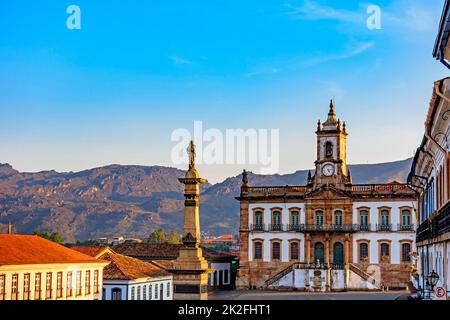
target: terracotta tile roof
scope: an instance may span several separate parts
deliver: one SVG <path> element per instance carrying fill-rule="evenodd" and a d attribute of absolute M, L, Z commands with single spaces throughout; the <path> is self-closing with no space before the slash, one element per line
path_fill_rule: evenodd
<path fill-rule="evenodd" d="M 68 248 L 38 236 L 30 235 L 18 235 L 0 234 L 0 265 L 14 265 L 37 264 L 76 263 L 101 263 L 101 261 L 82 253 Z"/>
<path fill-rule="evenodd" d="M 115 252 L 128 256 L 140 259 L 153 260 L 176 260 L 178 256 L 178 253 L 182 245 L 180 244 L 159 244 L 139 243 L 127 244 L 123 243 L 112 247 Z M 209 261 L 226 260 L 232 261 L 231 260 L 235 259 L 235 255 L 224 253 L 218 252 L 214 250 L 202 247 L 204 258 Z"/>
<path fill-rule="evenodd" d="M 140 260 L 115 253 L 111 251 L 107 251 L 107 252 L 100 256 L 99 258 L 103 260 L 110 261 L 110 264 L 104 268 L 104 272 L 103 274 L 105 280 L 133 280 L 135 279 L 153 277 L 151 278 L 166 277 L 171 276 L 171 273 L 167 272 L 162 268 L 156 265 L 149 263 L 144 262 Z"/>
<path fill-rule="evenodd" d="M 79 252 L 83 253 L 92 257 L 97 258 L 105 252 L 103 251 L 112 250 L 107 246 L 73 246 L 69 249 L 75 250 Z"/>
<path fill-rule="evenodd" d="M 154 261 L 154 260 L 149 262 L 158 267 L 167 270 L 167 269 L 171 269 L 173 268 L 173 264 L 174 260 L 160 260 Z"/>

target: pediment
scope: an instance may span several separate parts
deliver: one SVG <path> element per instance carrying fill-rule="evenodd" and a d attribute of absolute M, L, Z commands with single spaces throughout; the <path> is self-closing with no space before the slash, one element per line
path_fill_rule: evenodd
<path fill-rule="evenodd" d="M 333 185 L 323 185 L 318 188 L 313 190 L 306 194 L 305 195 L 305 199 L 347 199 L 352 198 L 351 194 L 343 190 L 337 188 Z"/>

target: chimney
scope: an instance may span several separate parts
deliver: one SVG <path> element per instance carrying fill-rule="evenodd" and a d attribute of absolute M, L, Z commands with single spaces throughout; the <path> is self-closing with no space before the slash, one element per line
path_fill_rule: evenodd
<path fill-rule="evenodd" d="M 10 221 L 8 224 L 7 234 L 12 235 L 13 234 L 12 231 L 12 225 Z"/>

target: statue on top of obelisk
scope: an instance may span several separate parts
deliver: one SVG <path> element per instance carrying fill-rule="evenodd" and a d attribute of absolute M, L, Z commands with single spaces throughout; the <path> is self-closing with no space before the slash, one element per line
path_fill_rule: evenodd
<path fill-rule="evenodd" d="M 194 141 L 191 141 L 187 149 L 188 154 L 189 158 L 189 170 L 191 170 L 195 168 L 196 153 L 195 149 L 196 147 L 194 143 Z"/>

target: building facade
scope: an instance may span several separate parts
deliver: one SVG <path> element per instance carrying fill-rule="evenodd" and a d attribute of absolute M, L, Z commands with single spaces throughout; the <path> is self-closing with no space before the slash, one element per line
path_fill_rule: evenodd
<path fill-rule="evenodd" d="M 439 277 L 437 285 L 446 288 L 448 299 L 450 287 L 450 182 L 450 146 L 448 138 L 450 134 L 450 78 L 445 78 L 435 82 L 425 123 L 425 128 L 423 140 L 415 155 L 408 181 L 420 191 L 419 206 L 419 226 L 417 230 L 417 274 L 415 286 L 426 298 L 434 298 L 434 293 L 427 280 L 428 276 L 433 272 L 437 273 Z M 450 47 L 449 43 L 450 15 L 450 1 L 445 1 L 444 7 L 433 52 L 433 57 L 445 66 L 450 69 L 449 59 Z"/>
<path fill-rule="evenodd" d="M 0 300 L 102 300 L 103 269 L 109 262 L 97 260 L 91 257 L 44 239 L 37 236 L 19 235 L 11 235 L 0 235 Z"/>
<path fill-rule="evenodd" d="M 354 185 L 348 165 L 346 148 L 347 134 L 346 124 L 337 119 L 332 100 L 327 120 L 317 125 L 317 155 L 314 174 L 309 174 L 306 185 L 275 187 L 254 187 L 249 185 L 248 174 L 244 171 L 240 197 L 236 198 L 240 201 L 240 267 L 236 286 L 241 289 L 280 287 L 294 287 L 301 290 L 320 291 L 359 289 L 404 288 L 410 280 L 411 254 L 415 247 L 415 233 L 416 217 L 413 210 L 417 205 L 417 192 L 408 185 L 396 182 L 374 185 Z"/>
<path fill-rule="evenodd" d="M 98 259 L 110 262 L 108 266 L 104 269 L 103 288 L 103 300 L 141 300 L 145 301 L 158 300 L 173 300 L 173 276 L 160 266 L 116 253 L 111 248 L 103 246 L 74 246 L 73 249 L 91 256 Z"/>
<path fill-rule="evenodd" d="M 151 262 L 168 270 L 170 270 L 173 266 L 173 261 L 175 261 L 178 256 L 179 249 L 181 248 L 181 244 L 155 244 L 145 243 L 125 244 L 125 243 L 113 247 L 114 251 L 121 254 L 139 259 L 146 262 Z M 208 283 L 209 289 L 225 289 L 234 287 L 236 275 L 234 271 L 233 264 L 236 263 L 236 256 L 232 254 L 218 252 L 202 246 L 203 254 L 211 271 L 208 276 Z"/>
<path fill-rule="evenodd" d="M 450 266 L 449 262 L 450 252 L 450 184 L 450 167 L 449 146 L 447 140 L 450 128 L 450 122 L 444 112 L 450 112 L 447 105 L 450 101 L 450 78 L 446 78 L 435 83 L 435 87 L 426 121 L 426 134 L 416 153 L 409 179 L 413 185 L 417 186 L 420 191 L 419 208 L 419 226 L 417 231 L 418 275 L 416 286 L 423 293 L 428 290 L 426 278 L 433 271 L 439 275 L 439 285 L 445 286 L 448 291 L 450 287 Z"/>

